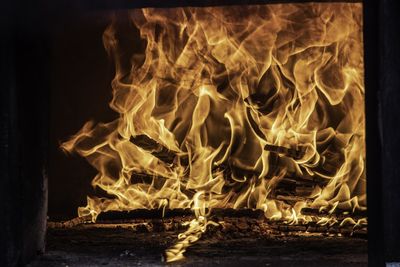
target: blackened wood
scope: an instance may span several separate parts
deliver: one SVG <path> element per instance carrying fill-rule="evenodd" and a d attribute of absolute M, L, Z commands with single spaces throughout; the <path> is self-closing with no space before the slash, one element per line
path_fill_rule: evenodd
<path fill-rule="evenodd" d="M 307 197 L 302 197 L 295 195 L 278 195 L 274 198 L 277 200 L 285 201 L 286 203 L 294 205 L 296 203 L 300 201 L 305 201 L 303 202 L 310 201 L 310 199 L 305 198 Z"/>
<path fill-rule="evenodd" d="M 362 218 L 366 218 L 368 214 L 367 215 L 367 210 L 355 210 L 354 212 L 350 212 L 347 210 L 336 209 L 330 214 L 328 210 L 321 210 L 321 211 L 317 208 L 302 208 L 301 210 L 301 214 L 305 215 L 318 216 L 332 216 L 332 215 L 337 217 L 340 219 L 344 219 L 348 217 L 349 217 L 357 219 Z"/>
<path fill-rule="evenodd" d="M 165 212 L 161 209 L 137 209 L 130 211 L 109 211 L 100 213 L 98 217 L 97 216 L 97 221 L 101 222 L 104 221 L 123 220 L 146 219 L 155 219 L 177 217 L 182 217 L 191 216 L 194 212 L 189 209 L 165 209 Z"/>
<path fill-rule="evenodd" d="M 273 188 L 272 193 L 270 197 L 274 198 L 274 196 L 279 195 L 293 195 L 297 196 L 301 198 L 307 198 L 312 192 L 316 186 L 322 187 L 326 185 L 329 180 L 325 179 L 320 179 L 316 177 L 311 179 L 300 177 L 301 176 L 296 177 L 295 174 L 291 174 L 289 173 L 287 177 L 282 178 Z"/>
<path fill-rule="evenodd" d="M 145 135 L 139 135 L 131 137 L 130 141 L 134 144 L 142 148 L 161 160 L 166 163 L 173 164 L 179 157 L 179 159 L 183 165 L 188 165 L 188 159 L 186 156 L 178 157 L 175 152 L 168 149 L 156 141 Z M 317 185 L 322 186 L 326 185 L 329 180 L 316 176 L 311 176 L 305 173 L 301 175 L 289 172 L 285 176 L 279 183 L 278 188 L 292 192 L 296 192 L 296 187 L 313 187 Z M 283 154 L 296 159 L 303 157 L 305 150 L 302 146 L 300 149 L 293 149 L 280 146 L 266 145 L 265 149 L 275 153 Z M 233 167 L 237 173 L 249 173 L 249 171 L 241 170 L 239 168 L 231 166 L 227 164 L 222 164 L 222 165 L 214 167 L 214 171 L 223 169 L 224 173 L 228 180 L 232 171 Z M 146 180 L 152 182 L 152 176 L 145 174 L 134 174 Z M 282 166 L 275 165 L 270 165 L 276 174 Z M 253 175 L 258 177 L 258 173 L 254 172 Z"/>
<path fill-rule="evenodd" d="M 77 226 L 82 224 L 91 222 L 92 220 L 92 216 L 90 215 L 86 215 L 88 216 L 76 217 L 70 220 L 62 222 L 47 222 L 47 227 L 54 228 L 69 228 Z"/>
<path fill-rule="evenodd" d="M 97 222 L 103 222 L 107 221 L 111 222 L 116 221 L 126 221 L 138 219 L 160 219 L 164 218 L 187 217 L 194 217 L 194 211 L 190 209 L 165 209 L 164 211 L 161 209 L 137 209 L 130 211 L 110 211 L 104 212 L 99 214 L 97 218 Z M 210 218 L 217 217 L 234 217 L 238 218 L 242 217 L 251 218 L 262 218 L 264 214 L 261 210 L 243 209 L 230 209 L 232 208 L 222 209 L 217 208 L 211 210 Z"/>
<path fill-rule="evenodd" d="M 166 163 L 171 164 L 173 163 L 176 156 L 174 152 L 165 147 L 157 142 L 146 135 L 136 135 L 138 136 L 131 137 L 130 140 L 132 143 L 142 148 L 161 160 Z"/>
<path fill-rule="evenodd" d="M 300 222 L 298 223 L 289 223 L 281 221 L 270 221 L 265 219 L 244 217 L 221 216 L 207 218 L 219 225 L 213 226 L 209 226 L 203 236 L 206 239 L 219 234 L 223 234 L 223 239 L 242 236 L 247 236 L 255 238 L 278 235 L 306 235 L 310 233 L 331 236 L 336 236 L 340 235 L 352 237 L 367 238 L 367 227 L 362 225 L 343 224 L 339 221 L 333 224 L 322 225 L 312 222 L 304 224 Z M 159 219 L 140 219 L 100 221 L 92 224 L 88 221 L 77 224 L 68 224 L 57 222 L 52 222 L 47 225 L 51 229 L 128 229 L 136 233 L 149 233 L 175 231 L 183 231 L 188 228 L 188 222 L 195 218 L 193 216 L 178 217 Z"/>
<path fill-rule="evenodd" d="M 286 147 L 273 145 L 267 144 L 266 146 L 265 144 L 264 150 L 279 154 L 283 154 L 285 156 L 290 157 L 294 159 L 300 159 L 304 156 L 305 152 L 305 148 L 304 147 L 300 147 L 299 149 L 288 148 Z"/>
<path fill-rule="evenodd" d="M 310 195 L 314 189 L 316 185 L 323 186 L 327 183 L 325 178 L 325 182 L 318 181 L 296 177 L 292 178 L 284 177 L 274 186 L 272 191 L 269 197 L 272 199 L 284 200 L 289 203 L 294 204 L 296 203 L 294 201 L 296 197 L 299 201 L 302 200 L 307 200 Z M 151 175 L 143 173 L 133 173 L 131 182 L 134 183 L 141 182 L 149 184 L 155 179 L 158 180 L 164 179 L 165 181 L 166 178 L 159 176 L 155 177 Z M 225 169 L 223 174 L 227 175 L 227 179 L 229 179 L 229 169 Z M 186 190 L 188 195 L 194 192 Z M 145 214 L 149 211 L 144 211 Z M 278 195 L 281 198 L 277 198 Z"/>
<path fill-rule="evenodd" d="M 244 209 L 234 209 L 230 208 L 222 209 L 218 208 L 216 209 L 212 209 L 211 213 L 211 217 L 222 217 L 243 218 L 251 218 L 260 219 L 264 217 L 264 213 L 262 210 Z"/>

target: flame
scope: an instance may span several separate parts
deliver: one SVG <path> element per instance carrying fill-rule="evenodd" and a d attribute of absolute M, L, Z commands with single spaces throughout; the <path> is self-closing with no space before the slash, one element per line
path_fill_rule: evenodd
<path fill-rule="evenodd" d="M 366 209 L 364 86 L 363 77 L 362 7 L 360 3 L 306 3 L 194 8 L 146 8 L 128 11 L 130 32 L 122 30 L 121 14 L 116 15 L 114 21 L 105 31 L 103 38 L 105 48 L 115 63 L 116 74 L 112 84 L 114 96 L 109 106 L 120 115 L 118 119 L 106 124 L 89 122 L 74 136 L 62 145 L 63 150 L 74 151 L 86 158 L 98 172 L 91 184 L 110 194 L 110 198 L 88 197 L 87 206 L 78 209 L 79 216 L 92 215 L 93 221 L 101 211 L 116 210 L 193 208 L 196 216 L 185 233 L 179 236 L 179 243 L 167 251 L 167 261 L 180 260 L 186 247 L 199 238 L 208 226 L 207 215 L 212 208 L 248 208 L 264 210 L 266 217 L 294 223 L 311 220 L 300 213 L 302 207 L 320 208 L 332 212 L 336 209 L 352 211 Z M 304 177 L 323 180 L 325 184 L 315 186 L 304 201 L 300 200 L 294 205 L 275 199 L 273 195 L 278 185 L 288 177 Z M 131 140 L 140 136 L 152 140 L 174 157 L 169 162 L 158 156 L 160 149 L 142 147 Z M 140 44 L 128 44 L 126 36 L 140 34 Z M 331 219 L 323 218 L 320 223 L 328 223 Z"/>

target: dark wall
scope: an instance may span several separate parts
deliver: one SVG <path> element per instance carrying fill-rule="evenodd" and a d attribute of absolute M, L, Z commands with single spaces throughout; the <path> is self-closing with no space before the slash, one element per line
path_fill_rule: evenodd
<path fill-rule="evenodd" d="M 380 15 L 380 3 L 377 1 L 364 1 L 364 54 L 365 78 L 366 122 L 366 152 L 367 196 L 368 218 L 368 250 L 369 266 L 384 266 L 384 246 L 383 225 L 382 184 L 381 137 L 381 132 L 379 131 L 380 121 L 379 111 L 380 75 L 380 55 L 379 51 L 380 45 L 380 25 L 379 21 Z"/>
<path fill-rule="evenodd" d="M 110 22 L 110 13 L 78 10 L 73 10 L 61 14 L 53 22 L 51 29 L 50 44 L 51 48 L 50 57 L 51 68 L 49 76 L 51 86 L 50 111 L 49 184 L 49 220 L 71 219 L 77 216 L 77 207 L 86 205 L 86 195 L 95 193 L 91 185 L 91 181 L 96 172 L 84 159 L 77 155 L 67 155 L 59 149 L 60 142 L 65 141 L 72 135 L 78 132 L 87 120 L 93 120 L 97 122 L 109 122 L 118 116 L 108 106 L 112 96 L 111 81 L 114 74 L 112 61 L 108 57 L 103 46 L 102 37 L 103 32 Z"/>
<path fill-rule="evenodd" d="M 46 168 L 48 131 L 48 98 L 49 88 L 47 72 L 49 67 L 48 63 L 47 28 L 42 18 L 44 11 L 36 6 L 28 4 L 23 5 L 19 2 L 3 3 L 1 9 L 0 57 L 1 61 L 0 81 L 1 87 L 1 131 L 0 156 L 1 179 L 0 194 L 1 202 L 0 231 L 1 237 L 0 266 L 12 266 L 24 264 L 37 254 L 44 251 L 44 239 L 46 227 L 47 199 L 47 172 Z"/>
<path fill-rule="evenodd" d="M 369 260 L 369 266 L 384 266 L 385 262 L 400 262 L 400 228 L 397 224 L 400 220 L 400 118 L 400 39 L 398 26 L 400 25 L 400 2 L 395 0 L 371 1 L 364 1 L 365 68 L 366 96 L 367 134 L 367 176 L 368 218 Z"/>
<path fill-rule="evenodd" d="M 1 211 L 0 244 L 0 266 L 14 266 L 26 263 L 37 254 L 44 252 L 47 211 L 49 202 L 49 215 L 55 217 L 61 214 L 66 218 L 76 217 L 76 207 L 85 204 L 85 197 L 91 190 L 90 181 L 95 173 L 87 163 L 79 157 L 68 157 L 59 150 L 59 142 L 66 139 L 80 129 L 84 122 L 92 118 L 106 121 L 115 116 L 108 108 L 107 102 L 112 98 L 110 85 L 113 71 L 102 44 L 102 33 L 109 22 L 106 16 L 93 15 L 88 11 L 83 11 L 77 6 L 51 6 L 43 1 L 32 3 L 17 1 L 1 7 L 0 57 L 1 61 L 0 83 L 1 119 L 0 159 L 1 177 L 0 196 L 2 205 Z"/>
<path fill-rule="evenodd" d="M 381 106 L 380 104 L 381 127 L 382 159 L 383 196 L 384 224 L 385 248 L 385 257 L 386 261 L 395 261 L 400 262 L 400 229 L 399 225 L 400 219 L 400 40 L 399 31 L 400 20 L 399 16 L 400 12 L 400 5 L 399 1 L 393 0 L 384 0 L 382 9 L 381 48 L 382 54 L 380 60 L 381 72 L 380 86 L 381 90 L 380 94 Z"/>
<path fill-rule="evenodd" d="M 85 11 L 84 19 L 78 5 L 53 6 L 45 1 L 10 1 L 1 5 L 0 12 L 0 107 L 1 112 L 0 129 L 0 200 L 2 204 L 0 211 L 0 266 L 17 266 L 25 264 L 45 249 L 45 237 L 48 202 L 50 206 L 49 214 L 65 213 L 75 217 L 77 206 L 84 204 L 86 195 L 90 190 L 90 180 L 94 173 L 90 166 L 78 157 L 69 158 L 59 151 L 58 143 L 77 131 L 87 119 L 94 118 L 107 121 L 113 116 L 106 104 L 111 98 L 110 82 L 112 77 L 112 69 L 102 46 L 101 35 L 109 21 L 92 16 Z M 48 179 L 51 187 L 48 201 Z"/>

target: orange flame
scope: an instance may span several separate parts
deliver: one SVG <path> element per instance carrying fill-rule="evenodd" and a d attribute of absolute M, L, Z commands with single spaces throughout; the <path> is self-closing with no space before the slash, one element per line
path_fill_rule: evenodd
<path fill-rule="evenodd" d="M 113 97 L 110 107 L 121 115 L 117 120 L 106 124 L 87 123 L 80 131 L 61 147 L 67 151 L 75 151 L 86 158 L 99 172 L 91 183 L 115 197 L 111 199 L 88 197 L 88 206 L 79 208 L 79 216 L 90 215 L 95 220 L 98 214 L 110 210 L 131 210 L 141 208 L 193 208 L 196 212 L 196 219 L 191 222 L 188 231 L 179 237 L 180 243 L 166 252 L 169 260 L 181 259 L 186 246 L 198 239 L 209 223 L 203 205 L 209 210 L 213 208 L 244 208 L 263 209 L 267 218 L 285 220 L 292 223 L 311 220 L 300 213 L 301 208 L 308 206 L 328 210 L 341 209 L 345 210 L 366 209 L 364 88 L 363 79 L 362 6 L 358 3 L 308 3 L 196 8 L 142 9 L 129 11 L 130 21 L 139 32 L 143 48 L 139 45 L 126 52 L 117 17 L 104 33 L 104 45 L 116 64 L 116 75 L 113 81 Z M 314 186 L 305 199 L 291 205 L 273 197 L 272 192 L 288 176 L 323 180 L 325 184 Z M 155 149 L 146 149 L 131 142 L 132 137 L 143 136 L 154 141 L 175 157 L 171 162 L 164 161 L 155 155 Z M 140 178 L 143 173 L 151 177 L 150 181 Z"/>

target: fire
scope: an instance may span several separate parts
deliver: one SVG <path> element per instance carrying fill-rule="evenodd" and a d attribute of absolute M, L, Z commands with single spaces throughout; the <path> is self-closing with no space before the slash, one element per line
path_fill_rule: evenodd
<path fill-rule="evenodd" d="M 118 15 L 106 30 L 103 37 L 105 48 L 115 63 L 116 74 L 113 83 L 113 98 L 109 106 L 120 115 L 117 120 L 106 124 L 89 122 L 74 136 L 62 145 L 63 150 L 74 151 L 86 158 L 98 172 L 91 184 L 110 194 L 110 198 L 88 197 L 87 206 L 78 209 L 79 216 L 91 215 L 94 221 L 100 212 L 115 210 L 192 208 L 196 214 L 187 231 L 179 236 L 179 244 L 167 251 L 167 261 L 181 259 L 185 248 L 198 239 L 211 222 L 206 218 L 212 208 L 240 208 L 263 209 L 266 217 L 291 223 L 306 222 L 314 219 L 299 213 L 303 207 L 311 207 L 332 212 L 336 209 L 349 211 L 366 210 L 364 85 L 363 78 L 362 7 L 360 3 L 307 3 L 195 8 L 139 9 L 128 12 L 130 26 L 140 33 L 141 44 L 128 48 Z M 281 186 L 286 183 L 301 184 L 293 192 Z M 293 204 L 279 199 L 289 196 L 299 197 Z M 141 138 L 153 144 L 147 147 L 140 143 Z M 318 218 L 327 223 L 329 218 Z"/>

